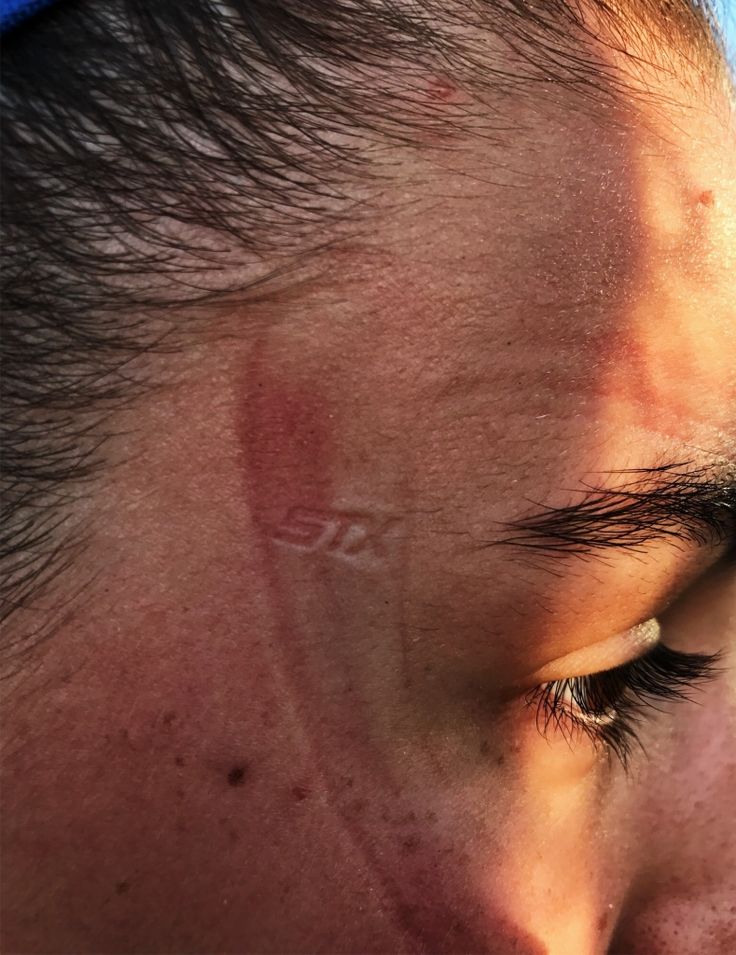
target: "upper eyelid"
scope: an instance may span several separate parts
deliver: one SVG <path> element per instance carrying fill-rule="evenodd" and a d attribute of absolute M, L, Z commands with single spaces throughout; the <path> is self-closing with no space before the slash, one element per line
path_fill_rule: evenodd
<path fill-rule="evenodd" d="M 523 683 L 531 687 L 540 683 L 580 677 L 587 677 L 606 672 L 631 664 L 654 649 L 660 641 L 661 629 L 660 622 L 653 617 L 646 621 L 615 635 L 589 645 L 576 648 L 562 656 L 549 661 L 525 678 Z"/>

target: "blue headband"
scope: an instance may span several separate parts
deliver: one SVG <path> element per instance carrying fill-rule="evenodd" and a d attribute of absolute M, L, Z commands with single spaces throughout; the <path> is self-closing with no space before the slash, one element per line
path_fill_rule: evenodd
<path fill-rule="evenodd" d="M 0 33 L 4 33 L 22 22 L 54 1 L 55 0 L 0 0 Z"/>

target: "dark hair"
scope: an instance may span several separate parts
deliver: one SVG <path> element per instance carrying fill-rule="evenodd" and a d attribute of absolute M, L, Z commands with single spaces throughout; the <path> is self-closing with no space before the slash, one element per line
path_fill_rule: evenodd
<path fill-rule="evenodd" d="M 370 200 L 388 174 L 379 161 L 387 143 L 414 149 L 425 133 L 462 134 L 465 112 L 458 105 L 417 95 L 417 85 L 438 76 L 463 89 L 482 89 L 500 103 L 511 94 L 535 97 L 539 84 L 553 82 L 593 104 L 618 81 L 599 57 L 577 0 L 234 0 L 64 0 L 11 33 L 5 42 L 2 68 L 3 270 L 2 356 L 3 498 L 0 593 L 4 616 L 19 614 L 5 652 L 13 659 L 48 634 L 45 613 L 37 625 L 27 613 L 42 595 L 56 608 L 70 598 L 63 570 L 72 564 L 87 534 L 76 506 L 102 466 L 116 410 L 156 386 L 157 367 L 147 356 L 187 346 L 199 315 L 226 293 L 259 294 L 303 257 L 319 255 L 344 225 L 368 227 Z M 724 64 L 710 5 L 682 0 L 638 0 L 624 19 L 604 0 L 587 4 L 605 26 L 609 43 L 624 46 L 633 22 L 674 47 L 698 51 L 697 61 L 713 74 Z M 505 57 L 493 56 L 487 36 Z"/>

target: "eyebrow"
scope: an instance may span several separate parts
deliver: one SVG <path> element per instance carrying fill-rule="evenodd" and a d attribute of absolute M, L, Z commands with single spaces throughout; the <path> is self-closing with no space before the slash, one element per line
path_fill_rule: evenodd
<path fill-rule="evenodd" d="M 641 554 L 653 543 L 664 540 L 716 549 L 726 544 L 728 557 L 736 557 L 736 467 L 732 464 L 695 467 L 692 462 L 680 462 L 653 467 L 592 473 L 627 476 L 623 483 L 613 486 L 597 486 L 581 481 L 583 490 L 566 489 L 584 496 L 581 500 L 557 508 L 527 499 L 537 510 L 530 515 L 501 526 L 515 533 L 497 542 L 557 555 L 571 555 L 590 558 L 615 549 Z"/>

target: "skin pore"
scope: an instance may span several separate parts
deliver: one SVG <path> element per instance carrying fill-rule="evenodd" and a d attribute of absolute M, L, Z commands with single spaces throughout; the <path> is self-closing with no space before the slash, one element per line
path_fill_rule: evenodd
<path fill-rule="evenodd" d="M 116 465 L 87 507 L 95 534 L 77 569 L 82 595 L 62 609 L 55 636 L 4 696 L 3 788 L 5 950 L 17 952 L 483 952 L 533 955 L 728 952 L 734 947 L 736 845 L 727 816 L 734 780 L 734 677 L 729 671 L 702 692 L 700 707 L 683 704 L 649 716 L 641 731 L 648 758 L 638 753 L 628 775 L 585 740 L 539 735 L 534 713 L 512 688 L 566 656 L 613 638 L 606 667 L 635 657 L 627 632 L 658 614 L 665 645 L 691 651 L 730 650 L 736 633 L 736 584 L 714 548 L 660 542 L 595 561 L 537 557 L 495 544 L 499 524 L 527 515 L 530 500 L 560 507 L 593 476 L 615 487 L 618 471 L 680 461 L 727 464 L 736 462 L 736 149 L 727 106 L 652 72 L 645 77 L 662 99 L 612 103 L 598 115 L 561 96 L 541 110 L 532 99 L 518 102 L 514 149 L 496 154 L 479 135 L 451 152 L 432 142 L 396 157 L 395 184 L 370 231 L 338 243 L 301 286 L 247 312 L 222 308 L 225 330 L 171 361 L 171 385 L 117 417 Z"/>

